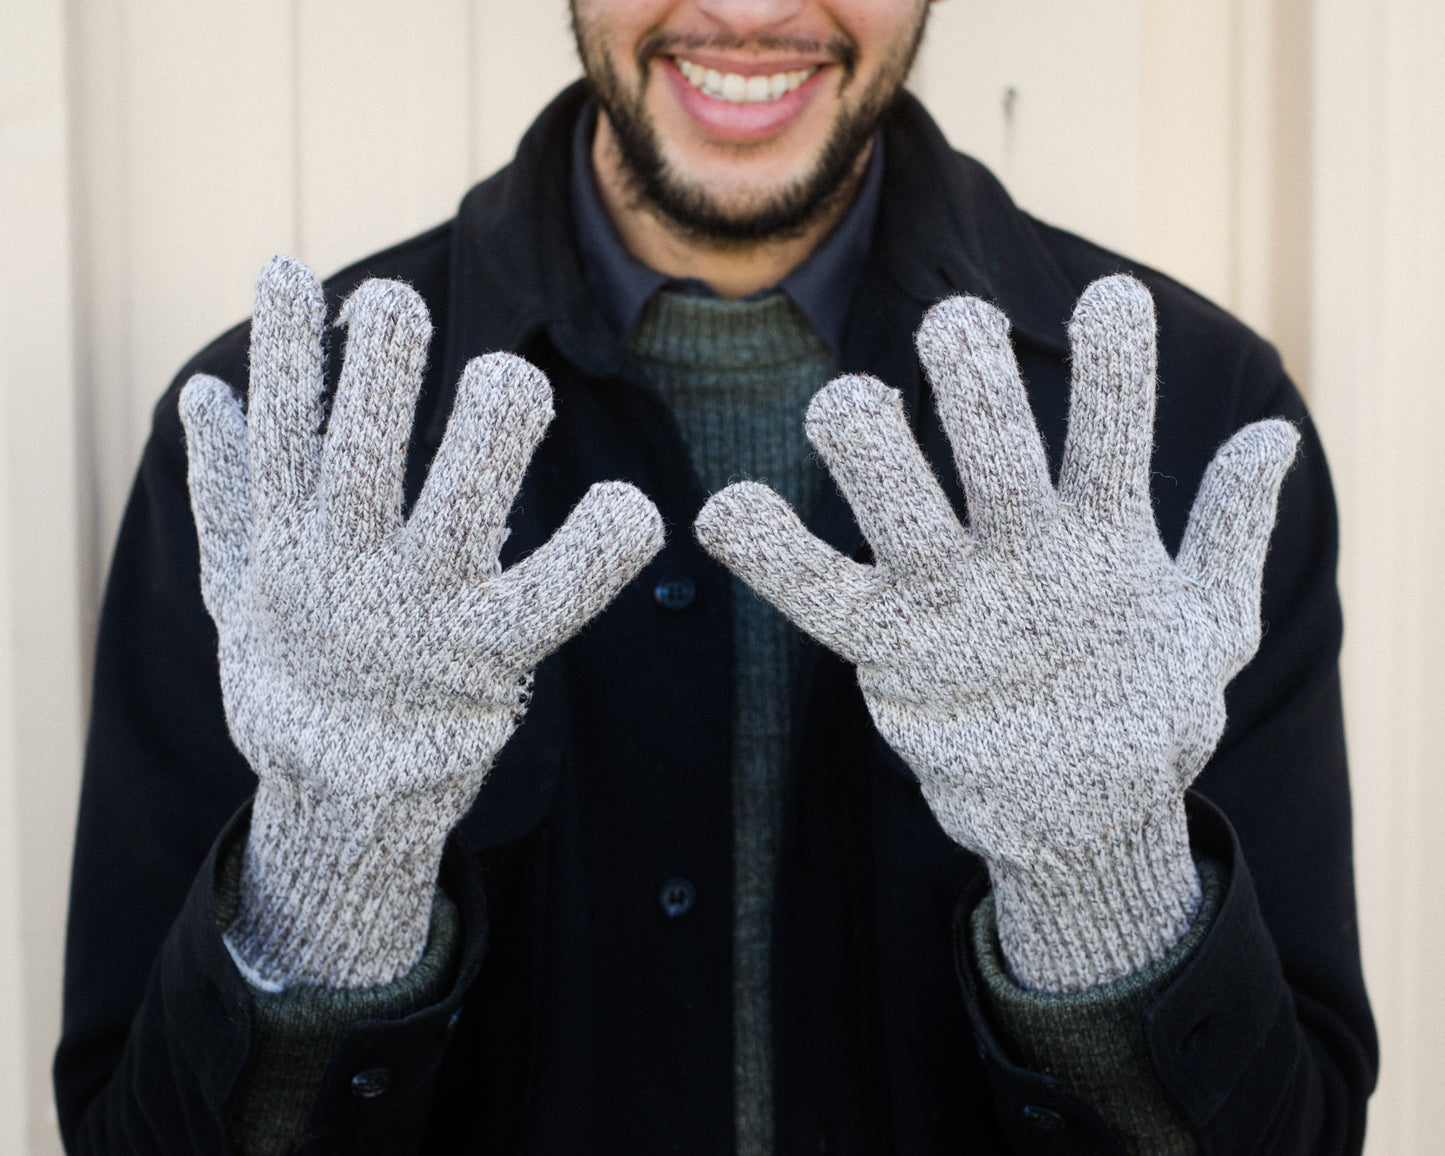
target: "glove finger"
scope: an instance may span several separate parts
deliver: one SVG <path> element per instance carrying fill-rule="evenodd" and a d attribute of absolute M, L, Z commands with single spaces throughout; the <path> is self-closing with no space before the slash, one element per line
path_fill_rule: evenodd
<path fill-rule="evenodd" d="M 1179 569 L 1198 585 L 1232 639 L 1231 674 L 1251 658 L 1259 642 L 1261 584 L 1269 537 L 1275 520 L 1279 492 L 1300 438 L 1295 428 L 1284 420 L 1272 419 L 1245 426 L 1220 448 L 1207 468 L 1194 503 L 1177 559 Z"/>
<path fill-rule="evenodd" d="M 402 524 L 404 460 L 432 327 L 422 298 L 404 283 L 371 279 L 354 291 L 344 305 L 337 323 L 347 325 L 346 354 L 326 434 L 321 466 L 320 493 L 327 526 L 334 540 L 366 549 L 398 531 Z"/>
<path fill-rule="evenodd" d="M 892 573 L 927 580 L 944 574 L 957 549 L 965 545 L 965 532 L 912 433 L 899 393 L 874 379 L 861 375 L 839 377 L 817 392 L 806 414 L 806 431 L 845 496 L 879 564 Z"/>
<path fill-rule="evenodd" d="M 967 498 L 970 531 L 981 540 L 1006 539 L 1028 534 L 1051 514 L 1056 502 L 1044 449 L 1009 340 L 1009 324 L 1002 312 L 977 298 L 952 297 L 929 309 L 916 338 L 919 355 L 934 389 L 939 413 L 954 451 L 956 467 Z"/>
<path fill-rule="evenodd" d="M 494 598 L 488 609 L 495 622 L 489 631 L 486 623 L 479 624 L 492 638 L 506 638 L 505 650 L 524 668 L 529 668 L 558 647 L 610 603 L 622 588 L 646 566 L 663 544 L 663 522 L 654 504 L 634 486 L 619 481 L 594 484 L 548 541 L 494 581 Z"/>
<path fill-rule="evenodd" d="M 809 532 L 786 501 L 768 487 L 752 481 L 730 485 L 710 498 L 694 521 L 694 534 L 708 552 L 807 633 L 854 664 L 860 661 L 863 642 L 856 627 L 857 612 L 875 584 L 873 569 L 849 559 Z"/>
<path fill-rule="evenodd" d="M 1120 526 L 1153 525 L 1149 486 L 1156 393 L 1156 335 L 1153 302 L 1148 290 L 1132 277 L 1122 275 L 1099 279 L 1086 288 L 1076 307 L 1070 326 L 1072 378 L 1068 431 L 1059 481 L 1059 497 L 1085 509 L 1101 521 Z"/>
<path fill-rule="evenodd" d="M 470 360 L 463 374 L 445 434 L 407 527 L 408 536 L 413 536 L 428 565 L 446 568 L 464 578 L 490 576 L 506 530 L 506 518 L 532 455 L 553 416 L 551 389 L 544 374 L 521 358 L 507 354 L 494 354 Z"/>
<path fill-rule="evenodd" d="M 325 303 L 321 284 L 313 272 L 299 261 L 277 255 L 266 266 L 257 279 L 255 312 L 251 330 L 249 396 L 247 404 L 250 453 L 258 515 L 265 522 L 283 508 L 298 505 L 315 487 L 321 454 L 320 434 L 324 380 L 323 334 Z"/>
<path fill-rule="evenodd" d="M 247 447 L 247 424 L 238 398 L 224 382 L 208 375 L 196 375 L 187 382 L 180 395 L 179 408 L 185 432 L 188 461 L 188 488 L 199 541 L 203 600 L 219 627 L 234 604 L 249 557 L 252 512 Z"/>

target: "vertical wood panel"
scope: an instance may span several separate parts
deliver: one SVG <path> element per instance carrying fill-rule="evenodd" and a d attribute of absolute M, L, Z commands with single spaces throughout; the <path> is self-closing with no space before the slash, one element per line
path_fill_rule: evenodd
<path fill-rule="evenodd" d="M 7 12 L 5 46 L 0 66 L 0 170 L 23 178 L 0 182 L 0 325 L 0 589 L 5 599 L 0 618 L 0 981 L 4 981 L 0 1070 L 8 1085 L 0 1096 L 0 1144 L 6 1152 L 59 1153 L 48 1081 L 50 1054 L 59 1031 L 60 973 L 70 830 L 73 822 L 82 722 L 74 395 L 67 189 L 69 183 L 61 10 L 42 0 L 27 0 Z"/>
<path fill-rule="evenodd" d="M 1139 253 L 1146 259 L 1212 299 L 1228 306 L 1236 299 L 1236 272 L 1233 262 L 1236 194 L 1234 13 L 1232 0 L 1144 0 L 1142 12 L 1140 171 L 1141 189 L 1141 233 Z"/>
<path fill-rule="evenodd" d="M 293 84 L 290 7 L 287 0 L 254 0 L 244 5 L 197 4 L 179 0 L 98 0 L 72 9 L 75 106 L 79 125 L 76 148 L 81 362 L 92 420 L 94 534 L 108 552 L 155 399 L 186 358 L 210 338 L 249 314 L 252 281 L 267 256 L 294 247 Z"/>
<path fill-rule="evenodd" d="M 1378 68 L 1379 38 L 1362 6 L 1346 2 L 1319 5 L 1316 56 L 1316 184 L 1314 333 L 1312 342 L 1316 415 L 1332 459 L 1340 505 L 1342 546 L 1341 582 L 1346 604 L 1345 684 L 1357 843 L 1358 894 L 1367 978 L 1385 1052 L 1382 1085 L 1371 1106 L 1370 1149 L 1381 1154 L 1402 1151 L 1391 1103 L 1399 1076 L 1394 1027 L 1405 1013 L 1404 994 L 1389 963 L 1399 955 L 1404 912 L 1392 887 L 1403 873 L 1404 832 L 1393 827 L 1408 801 L 1398 788 L 1405 761 L 1393 741 L 1403 734 L 1387 700 L 1397 681 L 1392 670 L 1390 626 L 1398 618 L 1395 583 L 1370 564 L 1369 538 L 1391 540 L 1399 534 L 1396 496 L 1388 471 L 1371 465 L 1370 456 L 1390 441 L 1389 395 L 1376 396 L 1381 369 L 1376 277 L 1382 257 L 1378 218 L 1372 214 L 1383 141 L 1374 133 L 1385 112 Z M 1338 78 L 1364 61 L 1348 88 L 1336 89 Z"/>
<path fill-rule="evenodd" d="M 524 130 L 552 97 L 581 73 L 568 24 L 567 5 L 559 0 L 472 0 L 471 34 L 473 71 L 472 174 L 478 180 L 509 161 Z"/>
<path fill-rule="evenodd" d="M 250 312 L 250 284 L 264 259 L 293 238 L 292 52 L 287 4 L 275 0 L 236 5 L 196 4 L 190 0 L 140 0 L 130 7 L 123 32 L 125 60 L 127 255 L 132 394 L 136 407 L 144 413 L 182 360 L 225 325 L 240 320 Z"/>
<path fill-rule="evenodd" d="M 26 1127 L 35 1094 L 30 1085 L 27 1061 L 34 1045 L 26 1023 L 27 985 L 23 954 L 22 861 L 19 839 L 18 769 L 10 753 L 14 746 L 14 720 L 9 706 L 14 694 L 14 664 L 0 661 L 0 738 L 0 814 L 0 1150 L 17 1153 L 24 1150 Z M 0 477 L 0 541 L 9 541 L 8 488 Z M 13 606 L 13 596 L 7 567 L 0 565 L 0 605 Z M 9 159 L 11 150 L 0 125 L 0 158 Z"/>
<path fill-rule="evenodd" d="M 1273 243 L 1277 134 L 1275 79 L 1276 2 L 1260 3 L 1256 0 L 1229 0 L 1230 103 L 1232 176 L 1229 205 L 1233 227 L 1228 247 L 1230 266 L 1230 301 L 1240 317 L 1262 333 L 1271 334 L 1273 320 L 1271 288 L 1275 274 L 1275 256 Z"/>
<path fill-rule="evenodd" d="M 912 84 L 955 147 L 978 157 L 996 173 L 1019 203 L 1030 212 L 1124 253 L 1140 252 L 1140 0 L 973 0 L 936 6 Z"/>
<path fill-rule="evenodd" d="M 1141 134 L 1142 225 L 1141 256 L 1232 311 L 1279 347 L 1288 369 L 1307 387 L 1309 274 L 1309 0 L 1211 0 L 1192 4 L 1177 0 L 1143 0 L 1143 130 Z"/>
<path fill-rule="evenodd" d="M 1315 76 L 1313 378 L 1316 409 L 1333 458 L 1342 504 L 1342 577 L 1348 624 L 1344 670 L 1354 772 L 1359 883 L 1366 970 L 1384 1047 L 1381 1084 L 1373 1105 L 1369 1151 L 1380 1154 L 1433 1151 L 1445 1126 L 1445 1107 L 1437 1093 L 1445 1033 L 1445 954 L 1440 897 L 1445 881 L 1439 848 L 1445 841 L 1445 735 L 1440 696 L 1445 683 L 1445 611 L 1439 598 L 1445 501 L 1438 463 L 1438 435 L 1445 422 L 1439 351 L 1445 336 L 1445 233 L 1438 192 L 1445 183 L 1445 81 L 1438 64 L 1445 51 L 1445 13 L 1431 1 L 1321 0 L 1315 11 Z"/>
<path fill-rule="evenodd" d="M 298 0 L 300 255 L 324 275 L 451 216 L 469 180 L 469 52 L 467 0 L 432 0 L 422 5 L 399 5 L 381 0 Z"/>
<path fill-rule="evenodd" d="M 13 702 L 15 675 L 13 663 L 0 660 L 0 760 L 0 1151 L 22 1152 L 25 1142 L 26 1125 L 34 1097 L 26 1062 L 34 1045 L 26 1021 L 28 986 L 23 954 L 22 857 L 19 841 L 20 826 L 18 768 L 13 757 L 15 721 L 9 704 Z M 9 490 L 5 477 L 0 474 L 0 542 L 8 543 L 11 536 L 8 516 Z M 0 564 L 0 605 L 11 607 L 14 599 L 7 566 Z M 10 161 L 13 154 L 6 125 L 0 120 L 0 160 Z M 0 334 L 0 364 L 7 360 Z M 0 407 L 0 422 L 5 418 Z"/>
<path fill-rule="evenodd" d="M 1308 392 L 1312 380 L 1311 331 L 1313 185 L 1312 180 L 1312 31 L 1314 0 L 1274 0 L 1269 76 L 1271 98 L 1269 242 L 1271 253 L 1267 332 L 1280 348 L 1286 365 Z M 1247 7 L 1252 0 L 1239 0 Z"/>
<path fill-rule="evenodd" d="M 138 447 L 140 415 L 130 396 L 126 242 L 124 60 L 120 49 L 125 0 L 92 0 L 68 6 L 67 25 L 73 178 L 71 192 L 76 335 L 74 345 L 79 400 L 77 437 L 82 453 L 80 495 L 83 538 L 83 587 L 88 600 L 84 629 L 91 629 L 106 564 Z"/>

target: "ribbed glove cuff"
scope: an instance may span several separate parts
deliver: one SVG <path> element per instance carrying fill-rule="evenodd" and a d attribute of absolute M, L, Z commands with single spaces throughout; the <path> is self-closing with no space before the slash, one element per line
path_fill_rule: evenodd
<path fill-rule="evenodd" d="M 1197 870 L 1190 853 L 1186 820 L 1182 804 L 1166 817 L 1115 842 L 1102 841 L 1072 849 L 1040 848 L 1039 857 L 1023 869 L 995 862 L 988 863 L 995 897 L 1000 947 L 1016 981 L 1025 988 L 1053 992 L 1078 991 L 1125 977 L 1163 958 L 1187 931 L 1200 906 L 1201 889 Z"/>
<path fill-rule="evenodd" d="M 347 809 L 264 779 L 253 804 L 251 829 L 242 864 L 239 913 L 225 935 L 230 947 L 246 966 L 248 979 L 266 991 L 305 983 L 347 988 L 370 987 L 393 982 L 414 967 L 425 949 L 431 906 L 446 834 L 441 825 L 408 823 L 408 814 L 431 813 L 405 799 L 358 800 Z"/>

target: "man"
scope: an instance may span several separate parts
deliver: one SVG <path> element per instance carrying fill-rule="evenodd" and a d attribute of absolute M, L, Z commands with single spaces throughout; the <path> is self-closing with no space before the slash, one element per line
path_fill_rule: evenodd
<path fill-rule="evenodd" d="M 901 93 L 928 7 L 868 0 L 578 0 L 573 13 L 589 85 L 558 97 L 505 170 L 469 194 L 456 221 L 318 284 L 292 261 L 263 272 L 255 320 L 198 356 L 161 402 L 107 592 L 76 865 L 58 1094 L 67 1142 L 75 1151 L 820 1152 L 1358 1150 L 1376 1060 L 1355 935 L 1338 681 L 1333 508 L 1318 441 L 1272 350 L 1175 283 L 1028 218 Z M 322 366 L 327 319 L 345 324 L 345 344 Z"/>

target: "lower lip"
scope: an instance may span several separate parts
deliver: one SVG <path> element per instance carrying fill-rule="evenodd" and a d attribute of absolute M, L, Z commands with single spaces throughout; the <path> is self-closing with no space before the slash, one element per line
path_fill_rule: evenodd
<path fill-rule="evenodd" d="M 687 81 L 672 58 L 662 58 L 662 67 L 680 104 L 707 135 L 736 143 L 749 143 L 767 139 L 780 133 L 799 117 L 819 91 L 831 66 L 821 66 L 798 88 L 773 101 L 750 103 L 735 103 L 708 96 Z"/>

